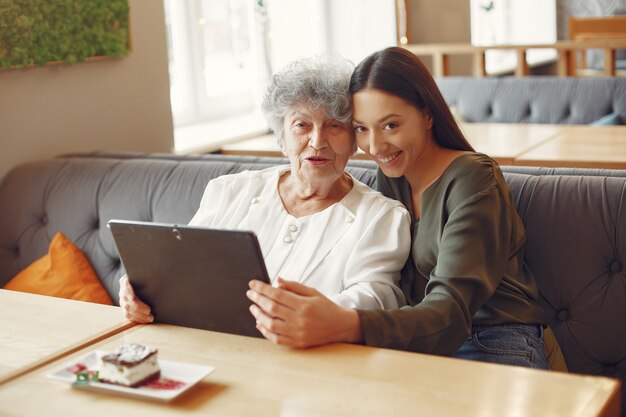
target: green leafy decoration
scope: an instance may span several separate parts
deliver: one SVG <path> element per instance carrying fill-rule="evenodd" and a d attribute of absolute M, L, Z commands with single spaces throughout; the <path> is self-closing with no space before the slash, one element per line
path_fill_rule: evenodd
<path fill-rule="evenodd" d="M 42 66 L 51 61 L 62 61 L 68 64 L 84 61 L 87 57 L 100 56 L 120 57 L 128 55 L 129 23 L 129 9 L 128 0 L 0 0 L 0 68 L 17 68 L 32 65 Z"/>
<path fill-rule="evenodd" d="M 91 382 L 99 382 L 99 371 L 90 371 L 86 370 L 75 374 L 76 378 L 72 385 L 77 387 L 87 385 Z"/>

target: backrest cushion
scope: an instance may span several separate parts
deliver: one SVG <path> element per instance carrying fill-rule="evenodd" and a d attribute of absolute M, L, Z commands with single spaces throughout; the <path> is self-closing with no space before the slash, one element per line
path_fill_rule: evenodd
<path fill-rule="evenodd" d="M 589 124 L 611 113 L 618 114 L 622 120 L 626 120 L 626 77 L 595 77 L 579 78 L 533 76 L 527 77 L 480 78 L 468 77 L 440 77 L 436 81 L 448 105 L 453 106 L 467 122 L 528 123 L 576 124 Z"/>
<path fill-rule="evenodd" d="M 59 231 L 52 239 L 48 253 L 21 271 L 3 287 L 5 289 L 90 302 L 112 305 L 112 301 L 107 292 L 80 249 L 76 246 Z"/>
<path fill-rule="evenodd" d="M 622 380 L 622 397 L 626 395 L 626 273 L 626 171 L 609 171 L 578 169 L 545 169 L 529 168 L 527 175 L 521 167 L 504 167 L 503 171 L 526 229 L 525 260 L 536 278 L 540 293 L 540 303 L 559 343 L 570 371 L 579 373 L 610 376 Z M 617 176 L 597 176 L 593 174 L 608 175 L 612 172 Z"/>

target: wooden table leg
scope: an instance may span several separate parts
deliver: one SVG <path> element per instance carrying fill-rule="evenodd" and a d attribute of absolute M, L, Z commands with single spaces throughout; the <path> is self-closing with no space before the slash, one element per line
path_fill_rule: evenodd
<path fill-rule="evenodd" d="M 569 75 L 568 68 L 569 70 L 569 63 L 571 59 L 572 52 L 571 50 L 560 49 L 558 50 L 557 73 L 558 77 L 565 77 Z"/>
<path fill-rule="evenodd" d="M 517 65 L 515 71 L 515 75 L 519 77 L 527 76 L 530 73 L 528 65 L 526 61 L 526 50 L 524 49 L 518 49 L 516 50 L 517 58 Z"/>
<path fill-rule="evenodd" d="M 612 48 L 604 48 L 604 74 L 608 76 L 616 76 L 616 67 L 615 63 L 616 55 L 616 50 Z"/>
<path fill-rule="evenodd" d="M 449 76 L 449 58 L 447 54 L 440 52 L 438 52 L 433 55 L 434 77 L 438 77 Z"/>
<path fill-rule="evenodd" d="M 486 70 L 485 51 L 481 51 L 475 53 L 473 57 L 473 73 L 475 77 L 486 77 Z"/>
<path fill-rule="evenodd" d="M 568 50 L 567 53 L 567 75 L 570 76 L 576 76 L 577 69 L 576 60 L 577 50 Z"/>

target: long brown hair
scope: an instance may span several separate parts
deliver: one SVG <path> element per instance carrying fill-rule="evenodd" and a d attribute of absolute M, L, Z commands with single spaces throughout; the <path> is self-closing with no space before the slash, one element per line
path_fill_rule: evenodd
<path fill-rule="evenodd" d="M 438 145 L 442 147 L 457 150 L 474 151 L 473 147 L 469 144 L 452 115 L 432 76 L 422 62 L 412 53 L 405 49 L 397 47 L 391 47 L 376 52 L 370 55 L 357 65 L 351 77 L 350 86 L 350 93 L 353 94 L 366 88 L 377 89 L 398 97 L 421 110 L 428 109 L 433 117 L 433 136 Z"/>

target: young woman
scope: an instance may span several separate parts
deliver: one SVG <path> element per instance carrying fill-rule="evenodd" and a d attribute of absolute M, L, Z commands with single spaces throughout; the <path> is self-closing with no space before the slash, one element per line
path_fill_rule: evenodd
<path fill-rule="evenodd" d="M 359 342 L 374 346 L 393 348 L 537 368 L 548 368 L 543 343 L 544 314 L 537 302 L 539 295 L 535 280 L 523 261 L 524 229 L 498 164 L 487 156 L 474 152 L 454 120 L 440 92 L 425 66 L 409 51 L 393 47 L 374 53 L 359 64 L 352 75 L 350 87 L 353 103 L 353 125 L 358 146 L 379 165 L 377 187 L 384 194 L 403 202 L 411 214 L 411 254 L 402 272 L 401 285 L 410 306 L 389 310 L 351 310 L 335 305 L 315 290 L 297 283 L 281 281 L 277 289 L 252 280 L 248 297 L 256 304 L 250 307 L 261 332 L 274 343 L 303 347 L 335 342 Z M 392 229 L 377 233 L 395 233 Z"/>

